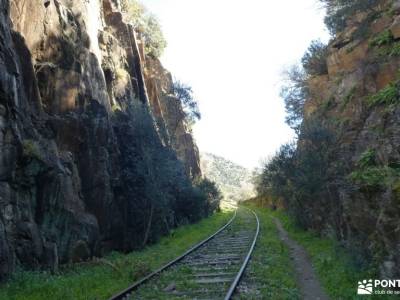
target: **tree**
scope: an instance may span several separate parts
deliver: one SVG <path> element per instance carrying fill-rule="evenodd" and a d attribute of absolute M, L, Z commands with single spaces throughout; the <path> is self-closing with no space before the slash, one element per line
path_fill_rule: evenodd
<path fill-rule="evenodd" d="M 311 43 L 308 49 L 304 55 L 302 59 L 302 65 L 305 71 L 309 75 L 323 75 L 328 73 L 327 60 L 328 50 L 326 45 L 319 40 L 315 40 L 311 42 Z"/>
<path fill-rule="evenodd" d="M 258 183 L 256 187 L 257 192 L 259 196 L 265 196 L 275 198 L 285 198 L 289 197 L 290 193 L 287 193 L 288 187 L 289 186 L 288 181 L 290 179 L 294 166 L 294 159 L 296 148 L 295 143 L 290 143 L 282 145 L 277 153 L 269 161 L 265 163 L 263 167 L 262 172 L 259 176 Z"/>
<path fill-rule="evenodd" d="M 176 79 L 173 84 L 173 93 L 175 96 L 181 103 L 185 113 L 185 117 L 188 123 L 188 124 L 192 124 L 201 119 L 201 114 L 198 105 L 197 101 L 193 98 L 193 91 L 191 87 L 183 83 Z"/>
<path fill-rule="evenodd" d="M 121 11 L 125 13 L 128 20 L 136 27 L 142 26 L 141 25 L 142 20 L 143 22 L 143 16 L 148 12 L 143 4 L 136 0 L 121 0 Z"/>
<path fill-rule="evenodd" d="M 293 129 L 298 133 L 304 114 L 304 105 L 309 93 L 308 90 L 307 79 L 307 75 L 301 67 L 294 65 L 286 72 L 286 76 L 284 85 L 282 86 L 280 95 L 283 99 L 285 103 L 285 107 L 287 115 L 286 118 L 286 123 Z"/>
<path fill-rule="evenodd" d="M 207 180 L 192 182 L 186 173 L 183 163 L 178 159 L 174 150 L 162 143 L 158 135 L 156 125 L 148 105 L 136 100 L 129 104 L 126 111 L 116 111 L 113 116 L 115 125 L 114 129 L 119 142 L 120 160 L 119 164 L 122 170 L 122 176 L 115 181 L 115 190 L 119 197 L 119 203 L 125 219 L 123 223 L 126 229 L 120 233 L 124 238 L 124 248 L 129 249 L 140 247 L 155 241 L 162 235 L 168 233 L 170 229 L 182 224 L 195 222 L 218 209 L 221 196 L 214 183 Z"/>
<path fill-rule="evenodd" d="M 156 58 L 161 56 L 167 44 L 162 32 L 160 24 L 155 16 L 147 11 L 143 4 L 136 0 L 121 0 L 121 8 L 125 15 L 128 21 L 132 23 L 137 31 L 141 34 L 145 44 L 145 50 L 146 54 Z"/>
<path fill-rule="evenodd" d="M 216 183 L 206 178 L 204 178 L 197 182 L 196 186 L 206 198 L 206 212 L 205 210 L 206 215 L 209 215 L 219 209 L 220 203 L 223 197 L 221 192 L 219 188 L 217 187 Z"/>
<path fill-rule="evenodd" d="M 318 120 L 310 119 L 302 124 L 301 131 L 297 145 L 294 143 L 283 145 L 273 158 L 264 165 L 262 173 L 258 181 L 257 191 L 258 195 L 271 199 L 272 201 L 281 200 L 288 210 L 295 218 L 299 224 L 305 227 L 317 227 L 322 226 L 319 221 L 312 218 L 312 216 L 324 214 L 320 211 L 327 207 L 329 197 L 326 193 L 332 181 L 331 165 L 337 163 L 333 157 L 335 153 L 335 135 L 323 123 Z M 338 169 L 336 165 L 334 169 Z"/>
<path fill-rule="evenodd" d="M 346 27 L 346 22 L 350 16 L 365 11 L 374 12 L 373 8 L 379 3 L 379 0 L 320 0 L 325 6 L 327 10 L 327 14 L 325 18 L 325 23 L 328 29 L 332 35 L 335 35 Z"/>
<path fill-rule="evenodd" d="M 145 43 L 145 48 L 146 54 L 156 58 L 161 56 L 163 52 L 167 45 L 167 43 L 162 32 L 161 27 L 157 19 L 152 13 L 148 15 L 144 16 L 144 20 L 143 25 L 139 30 L 143 35 Z"/>

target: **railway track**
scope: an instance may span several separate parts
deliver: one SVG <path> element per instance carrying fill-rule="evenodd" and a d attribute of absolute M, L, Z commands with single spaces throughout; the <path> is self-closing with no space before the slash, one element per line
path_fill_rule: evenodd
<path fill-rule="evenodd" d="M 193 247 L 181 256 L 114 296 L 109 300 L 154 299 L 231 299 L 248 263 L 256 242 L 259 231 L 259 221 L 257 215 L 252 211 L 246 208 L 238 208 L 231 220 L 214 234 L 205 240 Z"/>

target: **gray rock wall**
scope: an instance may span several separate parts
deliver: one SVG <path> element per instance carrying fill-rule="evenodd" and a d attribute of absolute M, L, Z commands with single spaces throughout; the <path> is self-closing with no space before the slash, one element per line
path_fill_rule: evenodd
<path fill-rule="evenodd" d="M 114 3 L 108 0 L 53 0 L 49 1 L 37 0 L 0 0 L 0 223 L 0 279 L 6 278 L 18 265 L 34 269 L 41 268 L 57 269 L 59 263 L 83 260 L 110 250 L 130 250 L 140 245 L 135 242 L 135 234 L 127 224 L 140 212 L 132 210 L 132 215 L 126 215 L 126 207 L 135 201 L 135 194 L 127 200 L 126 187 L 122 183 L 124 158 L 120 152 L 129 142 L 121 133 L 124 124 L 114 116 L 116 112 L 128 118 L 136 118 L 128 109 L 135 103 L 151 104 L 147 91 L 144 57 L 140 58 L 138 41 L 132 27 L 124 22 Z M 199 176 L 197 148 L 192 140 L 187 151 L 193 153 L 190 161 L 184 156 L 179 156 L 188 169 L 188 176 Z M 162 137 L 156 134 L 154 143 L 162 145 Z M 129 127 L 133 135 L 135 128 Z"/>

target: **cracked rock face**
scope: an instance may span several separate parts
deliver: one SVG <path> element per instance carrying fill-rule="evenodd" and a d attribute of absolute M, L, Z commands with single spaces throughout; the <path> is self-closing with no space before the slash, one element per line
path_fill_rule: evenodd
<path fill-rule="evenodd" d="M 121 125 L 112 116 L 113 107 L 118 107 L 123 113 L 131 102 L 138 101 L 151 105 L 166 97 L 167 92 L 156 83 L 152 94 L 147 94 L 147 85 L 153 74 L 144 72 L 146 58 L 140 56 L 138 42 L 131 26 L 124 23 L 116 3 L 106 0 L 50 0 L 0 0 L 0 108 L 0 279 L 6 278 L 18 264 L 32 269 L 44 267 L 55 271 L 60 263 L 83 260 L 110 250 L 128 250 L 134 248 L 135 244 L 124 245 L 125 224 L 122 217 L 124 206 L 121 199 L 124 187 L 120 185 L 121 167 L 121 143 L 129 143 L 118 138 L 115 132 Z M 160 144 L 163 140 L 173 141 L 171 146 L 185 165 L 188 176 L 195 177 L 200 176 L 198 151 L 191 134 L 179 119 L 176 125 L 179 130 L 158 136 Z M 173 123 L 175 116 L 166 112 L 170 107 L 165 102 L 159 111 L 163 113 L 162 125 Z M 178 103 L 174 109 L 182 109 Z M 163 68 L 157 60 L 159 70 Z"/>
<path fill-rule="evenodd" d="M 388 178 L 382 177 L 379 188 L 365 188 L 361 184 L 347 180 L 352 171 L 357 170 L 357 163 L 365 151 L 373 150 L 376 155 L 377 166 L 382 168 L 387 167 L 397 170 L 400 159 L 400 126 L 400 111 L 398 103 L 391 105 L 387 104 L 369 105 L 369 98 L 399 79 L 398 74 L 400 60 L 398 55 L 383 55 L 378 52 L 383 50 L 370 44 L 371 40 L 382 34 L 391 30 L 394 37 L 398 36 L 399 1 L 387 1 L 389 5 L 381 5 L 382 13 L 370 24 L 370 31 L 362 37 L 350 38 L 358 25 L 350 25 L 329 44 L 328 67 L 328 74 L 312 77 L 309 82 L 311 98 L 305 105 L 306 119 L 317 118 L 319 124 L 324 125 L 337 135 L 338 141 L 329 149 L 335 153 L 330 162 L 332 168 L 326 171 L 332 176 L 326 195 L 327 207 L 310 207 L 312 226 L 323 232 L 331 232 L 354 252 L 362 252 L 364 261 L 373 261 L 379 264 L 382 276 L 391 278 L 399 275 L 400 265 L 400 216 L 399 179 L 398 175 Z M 384 47 L 394 47 L 399 40 L 393 40 L 393 44 Z M 386 11 L 394 11 L 391 15 Z"/>

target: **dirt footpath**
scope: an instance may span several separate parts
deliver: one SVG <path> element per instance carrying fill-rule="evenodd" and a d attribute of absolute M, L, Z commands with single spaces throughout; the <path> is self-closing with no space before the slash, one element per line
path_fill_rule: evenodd
<path fill-rule="evenodd" d="M 291 258 L 293 262 L 296 272 L 296 277 L 298 284 L 298 286 L 302 293 L 302 298 L 308 300 L 314 300 L 318 299 L 323 300 L 328 300 L 329 298 L 324 291 L 318 279 L 312 266 L 311 262 L 305 249 L 296 242 L 289 238 L 288 234 L 278 219 L 274 218 L 274 221 L 278 229 L 279 235 L 284 244 L 288 246 L 290 251 Z"/>

